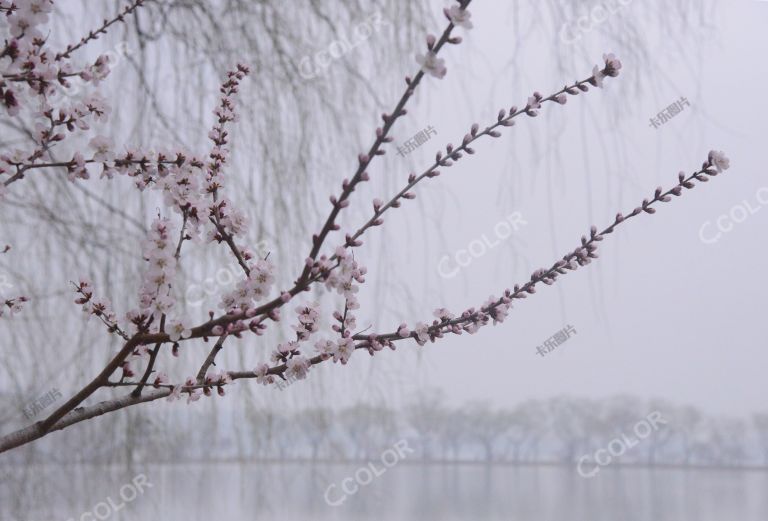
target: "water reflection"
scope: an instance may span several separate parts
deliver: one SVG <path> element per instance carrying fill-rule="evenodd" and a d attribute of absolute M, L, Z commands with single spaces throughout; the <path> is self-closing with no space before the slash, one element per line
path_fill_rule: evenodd
<path fill-rule="evenodd" d="M 686 469 L 606 468 L 596 478 L 584 479 L 571 466 L 528 466 L 465 464 L 426 464 L 403 461 L 348 497 L 340 506 L 329 506 L 323 498 L 329 486 L 355 474 L 362 464 L 305 463 L 291 462 L 113 466 L 81 465 L 56 466 L 52 465 L 4 466 L 0 491 L 0 520 L 38 521 L 80 519 L 85 512 L 95 513 L 82 519 L 146 520 L 153 519 L 200 521 L 226 518 L 268 520 L 355 520 L 398 521 L 409 519 L 448 521 L 458 519 L 533 521 L 668 521 L 765 521 L 768 517 L 768 471 Z M 150 485 L 132 501 L 121 500 L 121 489 L 143 473 Z"/>

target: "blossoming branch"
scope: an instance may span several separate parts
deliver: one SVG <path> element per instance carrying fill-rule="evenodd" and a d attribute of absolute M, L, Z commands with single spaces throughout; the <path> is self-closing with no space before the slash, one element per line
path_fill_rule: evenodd
<path fill-rule="evenodd" d="M 260 258 L 243 240 L 249 221 L 228 196 L 229 127 L 237 118 L 235 99 L 250 69 L 238 64 L 222 82 L 208 151 L 202 157 L 181 148 L 147 150 L 114 147 L 111 139 L 94 130 L 111 115 L 108 102 L 96 93 L 65 104 L 56 93 L 69 87 L 71 78 L 78 77 L 96 87 L 110 75 L 109 58 L 102 55 L 91 64 L 76 65 L 77 51 L 92 44 L 114 24 L 123 21 L 143 5 L 143 0 L 133 0 L 113 18 L 61 52 L 50 51 L 42 29 L 52 12 L 53 0 L 0 0 L 1 30 L 6 36 L 0 55 L 0 104 L 10 118 L 25 118 L 36 130 L 31 147 L 0 153 L 0 200 L 10 187 L 23 196 L 23 184 L 14 184 L 41 169 L 52 169 L 74 183 L 86 182 L 94 174 L 116 181 L 128 177 L 139 191 L 159 190 L 166 206 L 154 218 L 141 252 L 145 265 L 134 308 L 120 314 L 85 277 L 74 283 L 75 303 L 102 323 L 108 333 L 120 338 L 122 346 L 98 374 L 44 420 L 0 438 L 0 453 L 97 416 L 156 399 L 199 401 L 203 396 L 224 395 L 226 387 L 240 379 L 254 379 L 264 385 L 307 378 L 313 366 L 326 361 L 347 364 L 358 349 L 372 355 L 410 339 L 421 346 L 449 335 L 473 334 L 485 325 L 503 322 L 515 301 L 535 293 L 538 284 L 552 285 L 557 278 L 597 259 L 597 245 L 631 217 L 654 213 L 658 205 L 729 168 L 729 160 L 720 152 L 711 152 L 700 169 L 688 175 L 680 173 L 677 184 L 665 191 L 660 187 L 627 215 L 619 214 L 600 232 L 594 225 L 578 246 L 548 267 L 534 271 L 529 280 L 458 313 L 439 307 L 432 318 L 400 323 L 384 332 L 367 333 L 358 330 L 359 290 L 369 274 L 353 253 L 368 230 L 384 224 L 384 215 L 416 197 L 417 186 L 475 152 L 474 143 L 483 138 L 497 138 L 523 116 L 534 119 L 546 105 L 565 105 L 569 98 L 604 86 L 606 79 L 618 76 L 623 64 L 611 53 L 585 78 L 545 95 L 535 91 L 524 103 L 501 110 L 486 127 L 474 123 L 456 146 L 448 144 L 420 174 L 411 173 L 404 187 L 387 199 L 374 198 L 370 219 L 329 246 L 340 227 L 336 218 L 350 205 L 357 186 L 370 180 L 369 168 L 377 156 L 384 155 L 393 139 L 392 130 L 426 77 L 441 79 L 448 73 L 441 51 L 448 45 L 458 45 L 463 40 L 453 31 L 473 28 L 467 0 L 443 10 L 448 23 L 440 36 L 427 35 L 426 49 L 415 56 L 420 69 L 405 78 L 405 90 L 392 111 L 383 114 L 369 150 L 359 154 L 354 174 L 342 181 L 339 194 L 330 197 L 329 215 L 311 241 L 304 264 L 298 267 L 294 284 L 276 289 L 275 265 L 267 258 Z M 188 241 L 225 248 L 244 274 L 233 290 L 221 294 L 220 314 L 210 313 L 204 322 L 179 313 L 178 299 L 184 292 L 175 276 Z M 276 346 L 268 358 L 240 370 L 219 369 L 215 360 L 226 345 L 251 334 L 260 337 L 271 324 L 288 319 L 294 333 Z M 319 303 L 298 298 L 316 284 L 324 285 L 335 305 L 330 330 L 324 330 Z M 173 359 L 197 356 L 201 364 L 194 375 L 173 376 Z M 125 388 L 131 392 L 84 407 L 83 403 L 99 391 Z M 0 298 L 3 308 L 17 313 L 29 297 Z"/>

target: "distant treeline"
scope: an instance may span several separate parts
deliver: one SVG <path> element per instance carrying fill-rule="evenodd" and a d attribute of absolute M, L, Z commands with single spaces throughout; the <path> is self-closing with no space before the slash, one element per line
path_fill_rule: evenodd
<path fill-rule="evenodd" d="M 62 441 L 81 445 L 71 452 L 60 448 L 49 453 L 47 444 L 31 445 L 28 451 L 9 455 L 28 461 L 70 460 L 68 454 L 78 454 L 78 461 L 128 461 L 179 462 L 212 459 L 269 460 L 375 460 L 396 441 L 406 439 L 414 451 L 408 459 L 435 462 L 571 463 L 606 446 L 614 439 L 637 440 L 617 461 L 623 464 L 701 466 L 768 466 L 768 414 L 759 414 L 749 418 L 731 419 L 708 416 L 694 407 L 677 405 L 661 400 L 645 401 L 625 395 L 603 400 L 560 398 L 526 401 L 511 409 L 494 409 L 480 402 L 454 408 L 436 395 L 428 393 L 401 410 L 363 404 L 336 411 L 324 408 L 284 412 L 248 407 L 233 414 L 218 411 L 200 423 L 200 408 L 173 407 L 126 414 L 114 421 L 78 426 L 78 434 Z M 634 427 L 655 411 L 665 420 L 651 435 L 637 439 Z M 93 450 L 82 450 L 82 445 L 93 444 Z"/>

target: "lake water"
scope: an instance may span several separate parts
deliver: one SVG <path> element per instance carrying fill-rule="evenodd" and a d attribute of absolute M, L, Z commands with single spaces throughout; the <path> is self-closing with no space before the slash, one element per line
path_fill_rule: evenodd
<path fill-rule="evenodd" d="M 366 471 L 358 471 L 364 464 L 272 463 L 220 463 L 177 465 L 136 465 L 131 468 L 89 465 L 0 466 L 0 517 L 1 521 L 134 520 L 148 521 L 161 520 L 206 521 L 229 519 L 300 521 L 308 520 L 445 521 L 464 519 L 479 520 L 538 521 L 768 521 L 768 471 L 655 469 L 606 467 L 594 479 L 581 478 L 573 467 L 448 464 L 425 465 L 403 461 L 388 469 L 379 463 L 375 471 L 382 474 L 363 487 L 348 479 L 344 485 L 353 494 L 345 495 L 341 482 L 356 475 L 363 484 L 373 477 Z"/>

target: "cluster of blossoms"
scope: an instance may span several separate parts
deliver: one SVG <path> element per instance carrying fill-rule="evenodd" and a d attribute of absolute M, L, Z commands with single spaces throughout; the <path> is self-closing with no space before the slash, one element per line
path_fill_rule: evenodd
<path fill-rule="evenodd" d="M 349 251 L 342 247 L 336 249 L 335 257 L 338 262 L 338 266 L 325 277 L 325 285 L 330 290 L 335 290 L 338 294 L 343 295 L 349 305 L 354 303 L 354 306 L 348 306 L 353 309 L 358 308 L 357 304 L 356 295 L 359 290 L 359 285 L 365 282 L 365 275 L 367 270 L 364 266 L 360 266 Z M 317 263 L 321 270 L 330 270 L 332 267 L 327 264 L 327 260 L 322 259 Z"/>
<path fill-rule="evenodd" d="M 522 299 L 536 292 L 536 284 L 553 285 L 558 277 L 587 265 L 597 258 L 597 243 L 603 241 L 605 236 L 612 233 L 616 227 L 630 218 L 644 213 L 653 215 L 656 211 L 653 204 L 670 202 L 673 196 L 680 197 L 684 189 L 694 189 L 695 181 L 704 182 L 730 168 L 730 161 L 722 151 L 711 151 L 699 171 L 689 175 L 680 172 L 677 185 L 665 191 L 660 187 L 656 189 L 652 198 L 645 199 L 626 216 L 619 212 L 611 225 L 600 231 L 593 225 L 588 235 L 582 236 L 580 245 L 548 268 L 542 268 L 534 271 L 527 283 L 522 286 L 516 285 L 513 290 L 507 289 L 501 299 L 491 296 L 478 311 L 474 307 L 465 311 L 457 318 L 443 307 L 435 311 L 436 320 L 429 326 L 419 321 L 412 332 L 405 323 L 399 325 L 396 333 L 383 336 L 354 337 L 358 340 L 364 340 L 369 348 L 376 342 L 382 343 L 395 338 L 414 338 L 419 345 L 440 338 L 446 333 L 461 334 L 465 332 L 472 334 L 491 322 L 495 325 L 504 321 L 511 307 L 512 299 Z"/>
<path fill-rule="evenodd" d="M 49 57 L 42 51 L 43 43 L 43 34 L 39 27 L 47 23 L 49 14 L 53 7 L 52 0 L 21 0 L 10 2 L 4 0 L 0 5 L 0 14 L 5 16 L 7 23 L 5 35 L 0 32 L 0 37 L 4 37 L 5 44 L 0 51 L 0 101 L 10 116 L 18 116 L 21 106 L 21 98 L 24 94 L 24 85 L 36 93 L 45 90 L 50 82 L 55 80 L 58 71 L 49 64 Z M 11 86 L 11 78 L 18 81 L 18 86 Z"/>
<path fill-rule="evenodd" d="M 245 214 L 237 209 L 228 198 L 219 199 L 219 193 L 224 187 L 224 175 L 223 170 L 228 161 L 229 155 L 227 124 L 237 120 L 234 101 L 234 97 L 238 92 L 240 83 L 250 72 L 247 66 L 238 64 L 235 70 L 228 72 L 225 80 L 220 87 L 220 101 L 214 112 L 216 123 L 209 133 L 209 137 L 213 144 L 207 165 L 206 178 L 206 193 L 211 195 L 213 203 L 210 208 L 210 219 L 213 226 L 208 235 L 208 240 L 227 244 L 244 269 L 246 274 L 250 275 L 250 270 L 245 263 L 254 255 L 236 244 L 235 238 L 246 233 L 248 224 Z"/>
<path fill-rule="evenodd" d="M 207 374 L 204 380 L 203 394 L 207 396 L 211 396 L 213 387 L 216 387 L 219 396 L 224 396 L 225 392 L 224 387 L 232 382 L 232 379 L 229 373 L 225 371 L 212 371 Z"/>
<path fill-rule="evenodd" d="M 438 57 L 437 54 L 436 44 L 437 40 L 435 36 L 431 34 L 427 36 L 427 50 L 426 54 L 416 54 L 416 61 L 420 66 L 422 71 L 431 75 L 441 80 L 446 75 L 447 71 L 444 59 Z M 467 29 L 471 29 L 474 25 L 471 21 L 471 13 L 463 5 L 454 5 L 449 8 L 444 8 L 444 13 L 447 19 L 454 25 Z M 461 37 L 457 36 L 446 39 L 450 43 L 457 44 L 463 41 Z"/>
<path fill-rule="evenodd" d="M 605 66 L 602 70 L 596 65 L 593 69 L 593 80 L 592 84 L 600 88 L 603 88 L 603 82 L 605 77 L 617 77 L 622 66 L 621 62 L 616 58 L 614 54 L 610 53 L 611 54 L 604 54 L 603 58 L 605 62 Z"/>
<path fill-rule="evenodd" d="M 3 0 L 0 4 L 0 12 L 5 11 L 8 17 L 9 29 L 10 35 L 17 39 L 21 39 L 25 37 L 32 39 L 41 39 L 44 35 L 38 27 L 48 22 L 48 14 L 53 10 L 53 5 L 52 0 Z"/>
<path fill-rule="evenodd" d="M 265 363 L 261 363 L 254 369 L 254 373 L 257 383 L 264 385 L 272 384 L 276 381 L 274 375 L 269 373 L 270 369 L 269 365 Z"/>
<path fill-rule="evenodd" d="M 309 339 L 312 334 L 318 331 L 319 327 L 319 303 L 315 302 L 306 305 L 297 307 L 295 310 L 298 320 L 298 325 L 292 326 L 296 333 L 298 341 L 304 341 Z"/>
<path fill-rule="evenodd" d="M 13 2 L 3 2 L 0 11 L 7 23 L 0 26 L 0 40 L 5 42 L 0 48 L 0 104 L 10 117 L 19 116 L 23 110 L 27 109 L 32 120 L 34 147 L 31 151 L 17 151 L 12 158 L 3 157 L 4 166 L 0 167 L 0 184 L 8 184 L 23 177 L 27 170 L 40 166 L 42 158 L 54 147 L 62 143 L 69 135 L 89 130 L 92 122 L 104 121 L 110 113 L 105 101 L 96 94 L 88 94 L 80 101 L 54 107 L 52 103 L 56 93 L 71 86 L 69 79 L 77 76 L 85 82 L 95 86 L 109 74 L 109 59 L 104 55 L 97 58 L 94 63 L 77 71 L 64 55 L 55 55 L 46 49 L 47 39 L 41 26 L 47 23 L 49 15 L 53 8 L 53 0 L 17 0 Z M 78 152 L 73 155 L 67 167 L 67 176 L 71 180 L 88 178 L 87 164 L 94 160 L 85 158 Z"/>
<path fill-rule="evenodd" d="M 307 264 L 312 266 L 312 273 L 324 275 L 323 279 L 327 289 L 334 290 L 345 299 L 344 312 L 335 311 L 333 315 L 338 323 L 331 328 L 341 336 L 335 340 L 322 339 L 315 343 L 316 350 L 324 360 L 332 358 L 334 362 L 347 363 L 355 349 L 354 341 L 352 337 L 354 331 L 357 327 L 356 317 L 353 312 L 360 307 L 357 298 L 360 284 L 364 283 L 367 270 L 364 266 L 360 266 L 351 253 L 342 246 L 336 248 L 335 256 L 331 259 L 336 260 L 336 265 L 331 264 L 332 260 L 323 256 L 316 263 L 307 258 Z"/>
<path fill-rule="evenodd" d="M 418 345 L 422 346 L 429 342 L 443 337 L 447 333 L 460 335 L 464 332 L 474 334 L 482 327 L 492 322 L 495 325 L 504 321 L 511 307 L 511 296 L 508 289 L 502 298 L 490 297 L 479 310 L 472 308 L 466 310 L 456 319 L 454 314 L 444 308 L 439 308 L 434 311 L 435 320 L 429 325 L 423 322 L 417 322 L 411 331 L 406 323 L 401 323 L 393 336 L 399 339 L 413 338 Z M 381 342 L 383 338 L 377 338 Z"/>
<path fill-rule="evenodd" d="M 199 400 L 203 395 L 208 396 L 212 396 L 214 386 L 219 396 L 223 396 L 226 394 L 223 387 L 232 383 L 231 375 L 225 371 L 218 372 L 213 370 L 207 374 L 201 383 L 197 382 L 195 378 L 189 376 L 183 385 L 172 385 L 168 383 L 169 379 L 165 373 L 159 373 L 153 382 L 153 386 L 157 388 L 162 387 L 170 387 L 171 391 L 167 397 L 167 401 L 175 401 L 181 398 L 182 393 L 187 393 L 187 402 L 188 404 Z"/>
<path fill-rule="evenodd" d="M 274 266 L 270 261 L 262 259 L 258 259 L 249 265 L 249 272 L 247 278 L 237 283 L 235 289 L 229 293 L 224 295 L 220 307 L 227 312 L 245 311 L 251 309 L 254 303 L 262 301 L 268 297 L 270 293 L 275 280 L 274 271 Z"/>
<path fill-rule="evenodd" d="M 299 324 L 292 326 L 296 334 L 296 340 L 279 344 L 271 356 L 271 362 L 276 363 L 286 363 L 286 376 L 295 379 L 301 379 L 305 378 L 312 364 L 309 359 L 301 354 L 301 344 L 309 340 L 312 334 L 319 330 L 319 305 L 316 301 L 309 304 L 296 307 L 295 310 Z M 258 383 L 270 384 L 276 381 L 273 375 L 268 374 L 269 368 L 268 364 L 260 364 L 254 371 Z"/>
<path fill-rule="evenodd" d="M 285 365 L 285 371 L 276 371 L 264 363 L 255 369 L 254 375 L 261 384 L 273 383 L 275 374 L 282 376 L 284 372 L 297 379 L 304 377 L 312 363 L 328 359 L 346 364 L 357 348 L 367 348 L 371 355 L 385 347 L 395 348 L 393 341 L 412 337 L 420 346 L 440 338 L 446 333 L 460 334 L 464 333 L 473 334 L 485 325 L 503 323 L 511 308 L 513 298 L 522 298 L 535 291 L 534 286 L 539 282 L 551 285 L 560 272 L 586 264 L 593 257 L 596 247 L 591 241 L 571 253 L 568 261 L 560 261 L 554 270 L 540 270 L 534 273 L 529 284 L 506 291 L 500 299 L 492 296 L 478 309 L 470 308 L 457 317 L 442 307 L 434 312 L 437 319 L 430 324 L 418 321 L 411 329 L 403 322 L 395 334 L 362 336 L 351 333 L 357 326 L 353 311 L 359 308 L 357 297 L 360 283 L 364 282 L 365 268 L 361 268 L 347 249 L 362 244 L 357 239 L 368 227 L 381 225 L 381 216 L 388 208 L 399 208 L 401 199 L 411 199 L 416 196 L 409 190 L 423 178 L 438 176 L 437 166 L 449 167 L 465 153 L 475 153 L 468 145 L 482 136 L 500 137 L 497 127 L 508 127 L 514 124 L 513 119 L 521 114 L 536 116 L 543 103 L 549 100 L 564 105 L 567 96 L 588 91 L 588 85 L 602 87 L 604 78 L 617 76 L 622 64 L 611 54 L 606 54 L 604 67 L 595 67 L 592 76 L 548 97 L 535 93 L 522 110 L 512 107 L 509 111 L 501 110 L 496 124 L 481 131 L 476 123 L 465 137 L 460 147 L 446 146 L 445 156 L 438 151 L 435 164 L 421 176 L 409 175 L 408 186 L 386 205 L 380 199 L 374 200 L 374 215 L 368 223 L 354 235 L 348 235 L 345 245 L 337 248 L 332 257 L 311 255 L 306 262 L 306 276 L 325 282 L 326 287 L 345 297 L 344 312 L 334 311 L 336 322 L 332 329 L 340 334 L 338 339 L 320 339 L 314 345 L 319 356 L 309 361 L 301 355 L 300 343 L 310 336 L 301 327 L 297 327 L 297 340 L 280 344 L 272 356 L 272 363 Z M 439 41 L 431 34 L 427 39 L 428 55 L 418 57 L 423 71 L 438 77 L 445 76 L 444 63 L 435 55 L 443 43 L 459 43 L 462 39 L 446 35 Z M 348 205 L 347 198 L 356 183 L 369 179 L 364 169 L 370 159 L 369 155 L 361 154 L 359 172 L 352 181 L 344 181 L 342 197 L 330 199 L 336 213 Z M 455 25 L 471 29 L 470 14 L 462 4 L 445 10 L 446 17 Z M 326 232 L 338 228 L 330 219 L 320 236 L 315 236 L 315 241 L 321 240 Z M 388 142 L 384 130 L 377 129 L 377 139 L 382 143 Z M 390 127 L 397 114 L 383 116 L 386 125 Z M 416 81 L 407 78 L 406 82 L 412 88 Z M 300 315 L 304 313 L 302 309 L 296 309 Z"/>
<path fill-rule="evenodd" d="M 110 140 L 99 135 L 90 140 L 91 157 L 77 151 L 69 162 L 42 163 L 43 157 L 72 133 L 89 131 L 91 123 L 109 116 L 107 104 L 95 94 L 68 106 L 52 107 L 48 98 L 55 88 L 65 88 L 74 75 L 96 86 L 109 74 L 109 60 L 103 56 L 77 72 L 68 62 L 70 55 L 144 2 L 135 0 L 115 19 L 56 56 L 47 53 L 40 25 L 46 22 L 53 0 L 0 0 L 0 13 L 8 22 L 8 36 L 0 50 L 0 104 L 13 117 L 34 98 L 39 109 L 30 113 L 35 120 L 34 151 L 0 155 L 0 197 L 8 184 L 22 178 L 29 169 L 64 166 L 70 181 L 90 178 L 89 168 L 100 167 L 102 177 L 112 178 L 116 174 L 132 177 L 140 190 L 150 187 L 161 190 L 166 204 L 183 220 L 177 235 L 170 218 L 158 217 L 153 223 L 143 251 L 148 264 L 139 293 L 139 309 L 128 313 L 129 332 L 122 332 L 107 300 L 94 298 L 91 282 L 82 279 L 76 286 L 77 302 L 127 341 L 103 373 L 36 428 L 34 434 L 40 437 L 100 387 L 135 386 L 131 396 L 139 398 L 145 385 L 166 390 L 146 400 L 164 396 L 176 401 L 186 392 L 188 404 L 214 392 L 224 396 L 224 387 L 239 378 L 252 378 L 267 386 L 278 378 L 305 379 L 313 365 L 331 359 L 346 365 L 356 349 L 366 349 L 371 356 L 401 340 L 412 339 L 421 346 L 450 334 L 473 334 L 486 325 L 504 322 L 515 300 L 536 292 L 537 284 L 553 284 L 558 277 L 587 264 L 596 257 L 597 243 L 629 217 L 655 212 L 654 203 L 665 202 L 730 167 L 729 158 L 713 150 L 700 170 L 689 176 L 681 173 L 678 184 L 665 192 L 660 188 L 626 217 L 619 213 L 612 224 L 600 232 L 594 226 L 578 247 L 546 269 L 536 270 L 527 283 L 505 290 L 500 298 L 492 296 L 478 308 L 471 307 L 457 316 L 443 308 L 435 310 L 433 320 L 400 325 L 393 333 L 356 333 L 359 285 L 365 282 L 366 269 L 356 262 L 351 251 L 363 243 L 358 238 L 369 228 L 383 224 L 382 214 L 416 195 L 412 190 L 421 180 L 437 176 L 464 156 L 476 153 L 470 145 L 482 136 L 501 137 L 501 127 L 511 127 L 522 113 L 533 118 L 547 101 L 565 105 L 567 98 L 603 85 L 605 78 L 617 76 L 623 64 L 612 54 L 604 54 L 604 66 L 595 66 L 590 77 L 545 97 L 536 91 L 522 109 L 501 110 L 493 124 L 483 129 L 475 123 L 457 148 L 450 144 L 436 154 L 435 163 L 420 175 L 409 174 L 407 185 L 388 202 L 373 200 L 374 216 L 328 257 L 320 252 L 329 233 L 341 229 L 336 220 L 358 184 L 369 180 L 368 167 L 374 157 L 385 154 L 384 145 L 393 141 L 390 131 L 425 74 L 443 78 L 447 70 L 438 53 L 445 44 L 459 44 L 462 38 L 450 35 L 453 27 L 473 28 L 466 0 L 443 11 L 450 23 L 440 38 L 427 36 L 427 53 L 416 57 L 422 69 L 412 78 L 406 77 L 407 88 L 392 114 L 382 114 L 383 126 L 376 128 L 376 139 L 368 152 L 359 154 L 356 174 L 343 182 L 341 195 L 330 199 L 333 207 L 321 231 L 313 237 L 312 249 L 294 286 L 261 306 L 254 305 L 269 298 L 275 280 L 274 265 L 236 244 L 247 228 L 246 216 L 237 210 L 229 198 L 221 196 L 229 154 L 227 124 L 236 120 L 233 99 L 249 69 L 241 65 L 228 74 L 221 88 L 220 102 L 214 112 L 217 121 L 209 135 L 213 145 L 206 160 L 199 160 L 184 150 L 115 152 Z M 228 246 L 247 276 L 222 298 L 223 314 L 195 327 L 167 317 L 175 304 L 172 292 L 176 266 L 184 240 L 203 239 Z M 310 358 L 302 350 L 319 328 L 320 314 L 317 302 L 296 307 L 295 339 L 278 345 L 271 355 L 272 366 L 262 362 L 251 372 L 208 371 L 226 340 L 248 330 L 258 335 L 266 328 L 265 320 L 279 320 L 281 307 L 318 282 L 344 298 L 344 309 L 333 313 L 335 338 L 319 340 L 313 344 L 318 354 Z M 181 339 L 218 337 L 195 378 L 189 376 L 183 384 L 172 384 L 164 372 L 153 373 L 158 352 L 164 343 L 172 343 L 176 355 Z M 134 380 L 133 361 L 147 359 L 141 380 Z M 25 297 L 5 300 L 0 309 L 18 310 Z M 123 368 L 120 382 L 109 381 L 116 368 Z"/>
<path fill-rule="evenodd" d="M 143 250 L 143 255 L 149 266 L 143 275 L 143 280 L 139 292 L 139 314 L 149 318 L 158 319 L 169 312 L 175 303 L 171 293 L 172 285 L 176 272 L 175 243 L 173 233 L 173 226 L 170 219 L 158 217 L 153 222 Z"/>
<path fill-rule="evenodd" d="M 0 297 L 0 317 L 3 317 L 6 311 L 12 316 L 22 310 L 24 303 L 28 301 L 28 297 L 24 296 L 18 296 L 18 297 L 3 299 L 5 298 Z"/>
<path fill-rule="evenodd" d="M 158 189 L 162 191 L 166 206 L 188 217 L 188 226 L 191 222 L 196 231 L 201 221 L 210 213 L 204 199 L 205 192 L 200 173 L 203 162 L 183 151 L 176 150 L 157 153 L 153 162 L 147 164 L 153 166 L 142 170 L 134 168 L 133 173 L 141 176 L 137 181 L 137 186 L 142 189 L 154 181 Z"/>
<path fill-rule="evenodd" d="M 86 278 L 81 278 L 75 286 L 75 292 L 79 295 L 75 303 L 81 305 L 84 312 L 98 318 L 107 325 L 110 332 L 120 331 L 118 324 L 116 315 L 112 308 L 111 302 L 107 299 L 102 297 L 93 297 L 94 291 L 92 282 Z"/>

